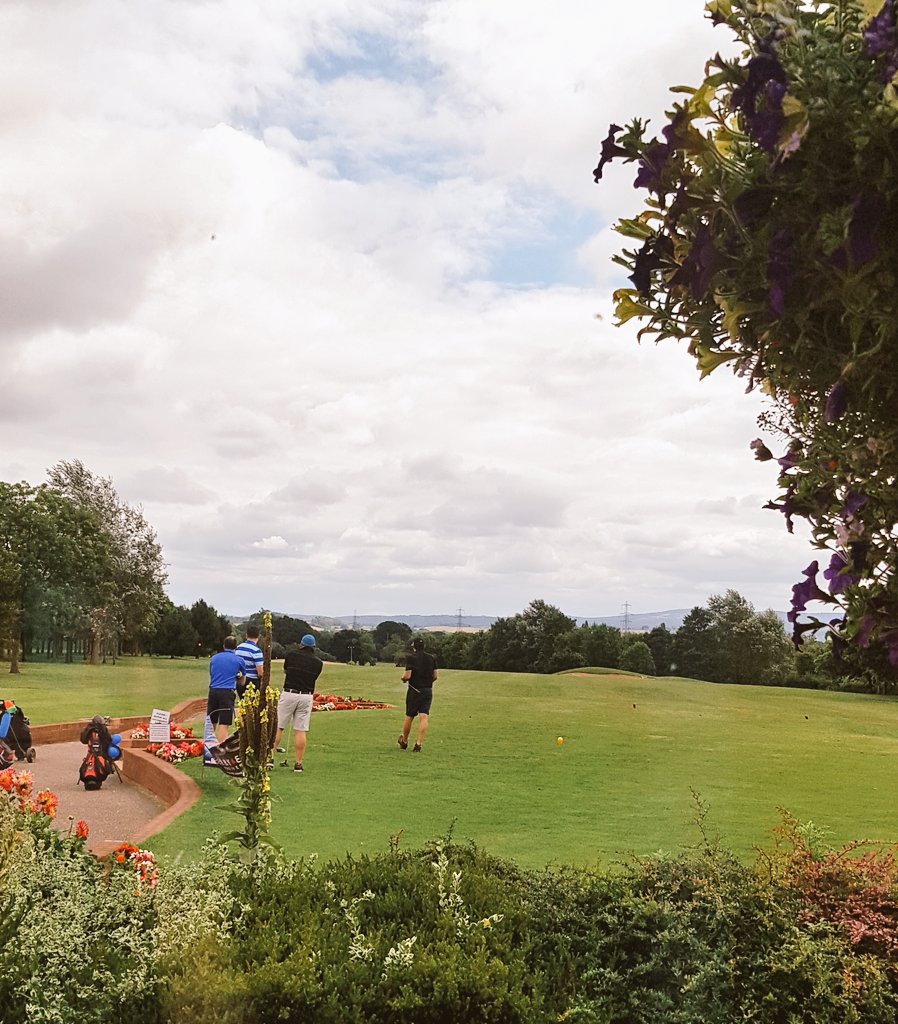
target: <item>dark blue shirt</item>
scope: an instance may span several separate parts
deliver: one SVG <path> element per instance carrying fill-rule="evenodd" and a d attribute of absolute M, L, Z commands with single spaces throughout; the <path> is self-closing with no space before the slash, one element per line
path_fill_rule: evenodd
<path fill-rule="evenodd" d="M 210 660 L 209 666 L 210 672 L 210 689 L 235 689 L 237 676 L 245 671 L 243 659 L 232 650 L 225 650 L 214 655 Z"/>

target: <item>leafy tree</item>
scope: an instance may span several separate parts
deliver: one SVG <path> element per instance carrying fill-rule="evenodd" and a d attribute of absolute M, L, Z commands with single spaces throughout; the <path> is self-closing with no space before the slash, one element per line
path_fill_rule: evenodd
<path fill-rule="evenodd" d="M 272 615 L 273 641 L 285 647 L 291 644 L 297 644 L 304 635 L 313 633 L 312 626 L 304 620 L 287 615 Z"/>
<path fill-rule="evenodd" d="M 639 673 L 645 675 L 656 675 L 656 668 L 650 648 L 643 640 L 637 640 L 627 645 L 623 652 L 620 666 L 622 670 Z"/>
<path fill-rule="evenodd" d="M 11 484 L 0 482 L 0 577 L 5 581 L 0 615 L 6 628 L 12 674 L 18 673 L 20 639 L 41 619 L 44 597 L 52 590 L 63 623 L 73 623 L 84 617 L 100 595 L 109 593 L 109 560 L 103 532 L 96 517 L 46 485 L 35 488 L 25 483 Z"/>
<path fill-rule="evenodd" d="M 482 631 L 473 635 L 466 647 L 465 664 L 458 666 L 472 670 L 482 670 L 486 668 L 486 663 L 489 631 Z"/>
<path fill-rule="evenodd" d="M 408 640 L 398 635 L 392 634 L 380 649 L 380 660 L 389 663 L 395 663 L 404 659 L 408 649 Z M 442 658 L 440 662 L 442 665 Z"/>
<path fill-rule="evenodd" d="M 789 531 L 796 516 L 808 520 L 814 545 L 827 553 L 828 563 L 811 562 L 794 588 L 790 615 L 796 640 L 823 625 L 832 631 L 836 644 L 883 652 L 879 662 L 892 684 L 898 677 L 898 327 L 898 177 L 895 173 L 896 69 L 898 65 L 898 30 L 894 0 L 771 0 L 709 0 L 708 15 L 736 38 L 741 52 L 732 57 L 713 56 L 698 88 L 680 88 L 661 138 L 647 136 L 647 121 L 611 127 L 593 176 L 599 181 L 609 160 L 636 161 L 635 185 L 649 192 L 639 216 L 619 221 L 616 229 L 639 246 L 614 258 L 629 270 L 631 287 L 616 291 L 618 321 L 644 320 L 640 337 L 684 339 L 703 377 L 725 363 L 770 401 L 761 425 L 784 440 L 778 475 L 779 496 L 767 506 L 783 513 Z M 800 619 L 810 601 L 830 604 L 835 613 Z M 774 455 L 760 438 L 750 445 L 761 461 L 773 461 Z"/>
<path fill-rule="evenodd" d="M 772 610 L 757 614 L 749 601 L 732 589 L 723 594 L 711 597 L 706 608 L 693 608 L 674 637 L 674 657 L 677 674 L 723 683 L 781 684 L 795 671 L 794 652 L 779 617 Z"/>
<path fill-rule="evenodd" d="M 469 667 L 470 654 L 477 635 L 461 631 L 457 631 L 450 635 L 442 651 L 440 665 L 447 668 L 464 668 Z"/>
<path fill-rule="evenodd" d="M 173 657 L 181 657 L 195 654 L 200 639 L 193 624 L 190 612 L 185 606 L 176 606 L 169 601 L 164 608 L 153 633 L 150 643 L 152 653 L 166 655 Z"/>
<path fill-rule="evenodd" d="M 522 616 L 517 615 L 509 618 L 501 617 L 496 620 L 484 636 L 484 647 L 482 667 L 491 671 L 525 672 L 534 670 L 533 657 L 536 651 L 531 651 Z"/>
<path fill-rule="evenodd" d="M 99 477 L 90 472 L 79 460 L 59 462 L 48 471 L 49 486 L 95 518 L 103 533 L 110 570 L 107 587 L 92 611 L 92 622 L 90 655 L 92 663 L 97 661 L 100 647 L 105 641 L 114 637 L 136 653 L 140 635 L 156 618 L 165 596 L 164 591 L 167 575 L 161 549 L 155 532 L 139 509 L 122 502 L 108 477 Z"/>
<path fill-rule="evenodd" d="M 596 624 L 592 625 L 584 624 L 581 628 L 581 638 L 580 645 L 587 666 L 618 668 L 622 646 L 620 629 L 605 624 Z"/>
<path fill-rule="evenodd" d="M 662 676 L 670 674 L 671 666 L 674 661 L 673 652 L 673 635 L 667 628 L 664 623 L 648 631 L 643 638 L 651 652 L 656 669 L 656 674 Z"/>
<path fill-rule="evenodd" d="M 725 595 L 716 595 L 710 598 L 707 606 L 711 616 L 711 627 L 716 637 L 717 645 L 714 681 L 746 684 L 751 683 L 773 684 L 782 682 L 794 669 L 794 653 L 787 637 L 782 623 L 773 611 L 756 614 L 754 608 L 744 597 L 733 590 L 728 590 Z"/>
<path fill-rule="evenodd" d="M 385 620 L 377 625 L 373 631 L 373 640 L 378 650 L 384 647 L 384 645 L 394 637 L 398 637 L 407 643 L 411 638 L 413 634 L 412 628 L 405 623 L 398 622 L 391 620 Z"/>
<path fill-rule="evenodd" d="M 575 629 L 575 620 L 565 615 L 557 608 L 541 600 L 533 600 L 522 613 L 509 618 L 498 618 L 484 636 L 484 649 L 482 667 L 494 671 L 531 672 L 545 673 L 553 671 L 555 643 L 558 637 Z"/>
<path fill-rule="evenodd" d="M 581 649 L 581 630 L 573 629 L 555 637 L 550 658 L 545 663 L 547 672 L 556 672 L 583 667 L 587 664 Z"/>
<path fill-rule="evenodd" d="M 687 614 L 675 635 L 673 646 L 674 672 L 678 675 L 690 678 L 711 680 L 715 671 L 715 660 L 717 645 L 711 613 L 704 607 L 696 606 Z"/>
<path fill-rule="evenodd" d="M 196 653 L 207 655 L 219 650 L 225 637 L 229 634 L 221 632 L 221 617 L 217 611 L 202 599 L 198 599 L 190 608 L 190 619 L 199 639 Z"/>
<path fill-rule="evenodd" d="M 330 641 L 329 650 L 337 660 L 343 662 L 358 661 L 361 650 L 361 631 L 351 629 L 343 629 L 335 632 Z"/>

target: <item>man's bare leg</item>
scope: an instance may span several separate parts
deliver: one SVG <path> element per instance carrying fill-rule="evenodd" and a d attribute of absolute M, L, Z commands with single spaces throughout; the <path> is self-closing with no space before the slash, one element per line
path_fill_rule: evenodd
<path fill-rule="evenodd" d="M 416 747 L 420 748 L 423 742 L 429 723 L 429 716 L 426 714 L 419 714 L 418 719 L 418 732 L 416 744 Z"/>
<path fill-rule="evenodd" d="M 402 731 L 402 739 L 404 744 L 407 744 L 409 736 L 411 731 L 413 720 L 412 716 L 406 716 L 404 720 Z"/>

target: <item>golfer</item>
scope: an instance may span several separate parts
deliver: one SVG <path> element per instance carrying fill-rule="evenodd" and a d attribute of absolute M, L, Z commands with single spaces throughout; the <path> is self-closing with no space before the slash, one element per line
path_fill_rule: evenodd
<path fill-rule="evenodd" d="M 306 634 L 301 639 L 299 648 L 288 651 L 284 661 L 285 683 L 278 704 L 278 728 L 275 740 L 275 745 L 278 753 L 286 753 L 286 748 L 281 746 L 282 733 L 288 722 L 292 724 L 295 748 L 295 759 L 293 771 L 299 773 L 304 771 L 303 760 L 313 703 L 315 685 L 323 667 L 323 662 L 315 653 L 316 642 L 314 636 Z M 285 759 L 283 766 L 289 764 Z"/>
<path fill-rule="evenodd" d="M 423 742 L 428 726 L 434 684 L 438 679 L 437 663 L 435 657 L 425 651 L 425 643 L 423 638 L 414 638 L 412 649 L 407 658 L 405 669 L 402 679 L 408 686 L 406 698 L 406 713 L 401 734 L 398 739 L 398 744 L 404 751 L 408 746 L 408 741 L 414 719 L 418 717 L 418 732 L 413 752 L 421 752 Z"/>
<path fill-rule="evenodd" d="M 207 703 L 207 715 L 215 729 L 218 741 L 222 742 L 227 736 L 229 727 L 233 724 L 234 718 L 236 687 L 244 673 L 244 661 L 236 652 L 237 642 L 235 636 L 227 636 L 223 643 L 223 649 L 212 657 L 209 664 L 210 682 Z"/>

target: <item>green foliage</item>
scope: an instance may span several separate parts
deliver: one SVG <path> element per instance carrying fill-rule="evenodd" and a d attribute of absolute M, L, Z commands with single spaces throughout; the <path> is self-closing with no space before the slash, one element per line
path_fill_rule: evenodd
<path fill-rule="evenodd" d="M 555 654 L 555 646 L 561 636 L 574 630 L 576 623 L 557 608 L 541 600 L 533 600 L 522 613 L 509 618 L 499 618 L 485 635 L 483 667 L 490 670 L 550 673 L 570 666 Z M 559 654 L 573 650 L 577 640 L 569 638 L 559 646 Z"/>
<path fill-rule="evenodd" d="M 8 803 L 0 801 L 4 842 L 0 857 L 0 966 L 0 1023 L 7 1024 L 117 1024 L 124 1019 L 137 1024 L 152 1024 L 177 1019 L 166 1012 L 180 991 L 184 968 L 196 948 L 207 948 L 226 918 L 233 918 L 233 904 L 227 888 L 228 867 L 223 848 L 207 846 L 200 864 L 169 867 L 154 887 L 137 881 L 133 870 L 101 862 L 85 852 L 82 843 L 54 833 L 43 815 L 24 814 L 11 821 Z M 6 838 L 15 837 L 11 852 Z"/>
<path fill-rule="evenodd" d="M 217 611 L 200 598 L 191 606 L 189 614 L 192 626 L 197 635 L 199 647 L 198 653 L 207 656 L 220 650 L 223 642 L 228 632 L 221 633 L 222 623 L 222 617 Z"/>
<path fill-rule="evenodd" d="M 298 644 L 303 635 L 314 633 L 311 625 L 305 620 L 286 615 L 272 614 L 272 641 L 284 647 L 294 644 Z"/>
<path fill-rule="evenodd" d="M 898 48 L 893 0 L 713 0 L 706 6 L 713 23 L 727 27 L 742 49 L 736 58 L 711 57 L 699 87 L 680 87 L 661 138 L 652 138 L 640 119 L 608 133 L 595 174 L 597 182 L 610 159 L 638 162 L 636 185 L 649 191 L 641 214 L 619 222 L 618 231 L 642 245 L 615 258 L 630 272 L 631 287 L 616 292 L 620 323 L 636 317 L 645 321 L 639 337 L 685 339 L 703 377 L 725 363 L 771 400 L 762 424 L 783 438 L 778 499 L 767 506 L 782 511 L 790 530 L 795 516 L 809 521 L 814 545 L 831 555 L 822 586 L 817 584 L 818 562 L 811 563 L 793 594 L 797 639 L 805 627 L 797 618 L 811 600 L 829 603 L 838 613 L 831 626 L 839 640 L 887 652 L 876 668 L 894 683 L 898 657 L 898 369 L 898 181 L 895 174 Z M 773 455 L 760 439 L 752 445 L 758 459 L 773 460 Z"/>
<path fill-rule="evenodd" d="M 599 624 L 585 625 L 581 628 L 581 647 L 585 665 L 610 667 L 615 668 L 619 666 L 622 643 L 620 630 L 606 624 Z"/>
<path fill-rule="evenodd" d="M 0 577 L 5 583 L 0 611 L 0 624 L 6 627 L 5 636 L 13 655 L 13 667 L 15 671 L 21 636 L 47 617 L 46 599 L 52 593 L 53 626 L 56 634 L 83 629 L 88 621 L 91 608 L 112 589 L 112 576 L 110 558 L 101 524 L 93 513 L 79 508 L 76 503 L 45 485 L 35 488 L 25 483 L 11 484 L 0 482 Z"/>
<path fill-rule="evenodd" d="M 278 692 L 274 689 L 265 685 L 260 689 L 250 682 L 237 708 L 236 723 L 240 746 L 240 759 L 243 770 L 237 807 L 245 822 L 243 830 L 229 833 L 225 838 L 236 840 L 246 851 L 257 852 L 260 845 L 271 846 L 276 845 L 270 835 L 271 813 L 270 781 L 267 766 L 273 748 L 277 725 Z"/>
<path fill-rule="evenodd" d="M 717 682 L 744 684 L 783 685 L 795 673 L 795 656 L 779 617 L 770 610 L 757 614 L 750 602 L 732 589 L 722 595 L 713 595 L 705 608 L 697 607 L 692 609 L 673 638 L 673 659 L 678 673 Z"/>
<path fill-rule="evenodd" d="M 383 648 L 394 636 L 407 645 L 412 636 L 413 631 L 411 627 L 404 623 L 397 622 L 392 620 L 386 620 L 378 624 L 373 631 L 373 639 L 376 646 L 379 649 Z"/>
<path fill-rule="evenodd" d="M 106 584 L 91 612 L 92 658 L 98 653 L 99 645 L 110 642 L 119 643 L 132 654 L 138 652 L 141 633 L 153 626 L 163 599 L 167 574 L 161 548 L 155 532 L 145 518 L 141 509 L 130 506 L 119 498 L 110 478 L 94 476 L 79 460 L 58 462 L 48 472 L 49 486 L 84 512 L 93 516 L 99 525 L 109 566 Z"/>
<path fill-rule="evenodd" d="M 657 674 L 662 676 L 671 674 L 671 670 L 674 660 L 673 654 L 674 636 L 664 623 L 648 631 L 642 638 L 650 650 Z"/>
<path fill-rule="evenodd" d="M 648 675 L 656 675 L 656 667 L 650 648 L 643 640 L 633 640 L 626 645 L 621 658 L 620 666 L 622 670 Z"/>
<path fill-rule="evenodd" d="M 892 850 L 860 843 L 833 850 L 821 828 L 785 815 L 776 844 L 751 865 L 739 861 L 707 835 L 705 806 L 699 803 L 699 845 L 683 854 L 634 859 L 609 871 L 566 868 L 532 871 L 447 837 L 415 851 L 401 850 L 398 834 L 381 855 L 292 862 L 265 850 L 250 863 L 232 860 L 223 844 L 207 843 L 197 864 L 164 864 L 152 881 L 141 880 L 128 863 L 98 862 L 68 838 L 52 835 L 45 817 L 16 814 L 4 799 L 0 814 L 0 1024 L 118 1024 L 263 1024 L 307 1020 L 336 1024 L 469 1021 L 473 1024 L 544 1024 L 553 1020 L 613 1024 L 727 1024 L 739 1020 L 770 1024 L 891 1024 L 898 1012 L 898 874 Z"/>
<path fill-rule="evenodd" d="M 338 661 L 347 662 L 353 662 L 359 664 L 376 663 L 377 658 L 375 644 L 370 632 L 351 629 L 345 629 L 336 631 L 328 640 L 328 650 Z"/>
<path fill-rule="evenodd" d="M 834 923 L 808 917 L 802 892 L 789 880 L 740 863 L 712 844 L 678 857 L 636 860 L 613 874 L 584 870 L 527 871 L 471 847 L 443 841 L 414 852 L 399 851 L 323 864 L 261 856 L 251 865 L 227 862 L 221 848 L 207 847 L 203 870 L 165 869 L 156 889 L 135 894 L 132 886 L 115 887 L 125 873 L 69 863 L 50 853 L 41 856 L 48 937 L 46 956 L 27 937 L 10 990 L 16 999 L 27 990 L 29 1021 L 104 1024 L 121 1018 L 158 1024 L 274 1023 L 312 1019 L 327 1024 L 399 1024 L 410 1019 L 428 1024 L 465 1019 L 475 1024 L 543 1024 L 550 1020 L 631 1024 L 727 1024 L 735 1020 L 803 1024 L 891 1024 L 898 1007 L 892 961 L 883 946 L 863 948 Z M 114 942 L 89 943 L 91 915 L 100 915 Z M 833 907 L 851 902 L 831 889 Z M 82 869 L 94 881 L 92 894 L 80 879 Z M 36 991 L 37 970 L 46 988 Z M 72 910 L 73 896 L 86 908 Z"/>

